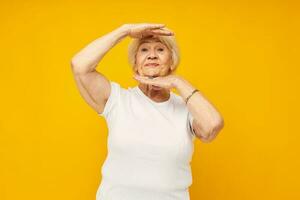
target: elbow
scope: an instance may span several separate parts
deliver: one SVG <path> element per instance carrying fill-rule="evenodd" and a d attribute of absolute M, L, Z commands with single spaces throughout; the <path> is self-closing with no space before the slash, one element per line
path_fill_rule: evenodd
<path fill-rule="evenodd" d="M 72 70 L 75 66 L 75 62 L 72 58 L 70 63 Z"/>
<path fill-rule="evenodd" d="M 71 65 L 71 69 L 74 70 L 80 67 L 77 66 L 79 66 L 78 61 L 77 62 L 75 57 L 74 56 L 71 60 L 70 65 Z"/>
<path fill-rule="evenodd" d="M 79 61 L 77 61 L 73 58 L 70 63 L 72 72 L 76 75 L 84 74 L 86 71 L 85 72 L 84 68 L 80 67 L 81 65 L 77 62 Z"/>
<path fill-rule="evenodd" d="M 74 57 L 72 58 L 70 63 L 72 72 L 77 75 L 87 74 L 87 73 L 96 71 L 95 69 L 97 65 L 98 64 L 91 64 L 79 59 L 79 58 Z"/>
<path fill-rule="evenodd" d="M 222 117 L 216 124 L 214 127 L 214 129 L 218 131 L 218 132 L 223 129 L 224 125 L 224 120 Z"/>
<path fill-rule="evenodd" d="M 224 120 L 222 119 L 217 123 L 215 123 L 207 133 L 207 134 L 204 135 L 206 136 L 200 136 L 201 141 L 205 143 L 209 143 L 213 141 L 221 130 L 223 129 L 224 125 Z"/>
<path fill-rule="evenodd" d="M 74 59 L 71 59 L 70 66 L 71 66 L 71 70 L 74 72 L 75 72 L 77 64 L 75 63 Z"/>

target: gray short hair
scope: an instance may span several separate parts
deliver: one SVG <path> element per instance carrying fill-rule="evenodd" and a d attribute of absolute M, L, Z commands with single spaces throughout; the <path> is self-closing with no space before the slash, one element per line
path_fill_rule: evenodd
<path fill-rule="evenodd" d="M 160 40 L 158 41 L 160 42 L 167 46 L 171 53 L 172 62 L 172 66 L 170 67 L 175 68 L 171 71 L 173 72 L 176 70 L 179 64 L 180 60 L 180 54 L 179 49 L 174 36 L 168 36 L 156 35 L 155 38 L 156 39 Z M 143 41 L 147 39 L 151 39 L 153 37 L 145 37 L 141 38 L 136 38 L 132 39 L 132 40 L 128 47 L 128 60 L 133 70 L 134 70 L 136 59 L 136 54 L 139 47 L 143 42 Z"/>

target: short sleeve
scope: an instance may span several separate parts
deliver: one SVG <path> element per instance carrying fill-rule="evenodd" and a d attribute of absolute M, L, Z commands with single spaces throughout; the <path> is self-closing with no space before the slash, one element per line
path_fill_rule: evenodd
<path fill-rule="evenodd" d="M 192 134 L 193 138 L 196 136 L 193 128 L 192 127 L 193 117 L 191 113 L 189 111 L 188 114 L 188 129 L 191 134 Z"/>
<path fill-rule="evenodd" d="M 111 91 L 108 99 L 105 105 L 104 109 L 102 113 L 98 113 L 98 115 L 103 117 L 107 119 L 108 119 L 111 114 L 117 110 L 115 109 L 117 109 L 120 97 L 120 85 L 117 83 L 112 81 L 110 82 L 111 86 Z"/>

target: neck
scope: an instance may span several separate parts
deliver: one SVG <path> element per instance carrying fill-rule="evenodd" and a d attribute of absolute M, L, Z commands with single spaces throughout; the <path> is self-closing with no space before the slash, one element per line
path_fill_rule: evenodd
<path fill-rule="evenodd" d="M 167 89 L 162 88 L 160 89 L 154 89 L 153 86 L 145 84 L 141 84 L 141 82 L 138 86 L 144 94 L 155 101 L 160 102 L 167 101 L 170 97 L 170 91 Z"/>

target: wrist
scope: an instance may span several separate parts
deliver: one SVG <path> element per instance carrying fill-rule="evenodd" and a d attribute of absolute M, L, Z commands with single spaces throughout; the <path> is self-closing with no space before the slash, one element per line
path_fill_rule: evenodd
<path fill-rule="evenodd" d="M 176 76 L 176 78 L 174 78 L 174 86 L 186 103 L 187 103 L 189 99 L 196 91 L 199 92 L 199 90 L 198 90 L 194 87 L 186 80 L 183 78 L 179 76 Z"/>
<path fill-rule="evenodd" d="M 122 25 L 117 29 L 119 33 L 120 33 L 122 37 L 126 37 L 129 33 L 130 29 L 128 25 L 129 24 L 124 24 Z"/>
<path fill-rule="evenodd" d="M 121 25 L 121 26 L 117 28 L 117 30 L 121 36 L 123 38 L 127 36 L 129 32 L 130 29 L 128 28 L 127 24 L 125 24 Z"/>

